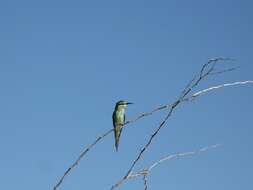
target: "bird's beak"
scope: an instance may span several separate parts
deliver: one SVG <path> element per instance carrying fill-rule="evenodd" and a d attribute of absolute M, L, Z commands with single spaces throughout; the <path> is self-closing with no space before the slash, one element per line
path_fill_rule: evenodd
<path fill-rule="evenodd" d="M 125 103 L 128 105 L 130 104 L 134 104 L 130 102 Z"/>

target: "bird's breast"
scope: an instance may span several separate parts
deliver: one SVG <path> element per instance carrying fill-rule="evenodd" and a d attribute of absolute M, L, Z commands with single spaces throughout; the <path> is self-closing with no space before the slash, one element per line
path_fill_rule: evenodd
<path fill-rule="evenodd" d="M 125 114 L 124 110 L 120 110 L 116 111 L 116 116 L 115 114 L 116 118 L 114 119 L 116 119 L 115 123 L 118 124 L 123 125 L 124 123 L 124 114 Z"/>

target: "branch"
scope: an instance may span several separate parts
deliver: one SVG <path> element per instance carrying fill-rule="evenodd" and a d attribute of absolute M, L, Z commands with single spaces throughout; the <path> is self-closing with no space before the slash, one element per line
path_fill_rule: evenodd
<path fill-rule="evenodd" d="M 163 162 L 178 158 L 183 157 L 192 156 L 196 154 L 208 151 L 211 149 L 212 149 L 216 148 L 220 146 L 220 144 L 215 144 L 217 145 L 213 145 L 201 148 L 197 150 L 193 151 L 177 153 L 176 154 L 168 155 L 155 162 L 151 165 L 148 167 L 130 175 L 128 178 L 129 179 L 135 178 L 138 177 L 143 176 L 144 184 L 144 189 L 146 190 L 147 188 L 147 178 L 150 174 L 152 170 L 153 169 L 163 163 Z"/>
<path fill-rule="evenodd" d="M 54 187 L 53 189 L 55 190 L 60 186 L 64 179 L 74 167 L 76 167 L 87 152 L 93 147 L 102 139 L 108 135 L 114 130 L 112 129 L 109 130 L 100 136 L 92 143 L 83 151 L 82 152 L 74 163 L 65 171 L 63 176 L 62 176 L 58 182 Z"/>
<path fill-rule="evenodd" d="M 180 104 L 185 101 L 186 97 L 191 91 L 197 87 L 202 80 L 206 78 L 210 75 L 213 75 L 218 72 L 216 71 L 215 70 L 218 61 L 224 61 L 229 60 L 231 59 L 223 58 L 216 58 L 214 59 L 210 59 L 207 63 L 203 65 L 198 75 L 198 77 L 194 77 L 186 86 L 180 94 L 180 95 L 176 101 L 169 108 L 169 110 L 166 116 L 162 122 L 160 123 L 158 127 L 141 150 L 140 152 L 129 168 L 124 176 L 116 183 L 111 187 L 111 190 L 113 190 L 119 186 L 126 180 L 131 176 L 133 168 L 134 168 L 137 163 L 142 157 L 142 156 L 157 135 L 160 131 L 165 125 L 167 121 L 172 114 L 175 108 Z M 222 71 L 223 72 L 227 72 L 231 71 L 231 69 L 227 69 Z"/>
<path fill-rule="evenodd" d="M 184 99 L 186 100 L 190 100 L 206 93 L 211 91 L 226 87 L 235 86 L 249 84 L 253 84 L 253 80 L 249 80 L 247 81 L 240 81 L 231 83 L 227 83 L 215 86 L 210 87 L 206 89 L 204 89 L 193 94 L 189 97 Z"/>
<path fill-rule="evenodd" d="M 53 190 L 57 190 L 58 188 L 62 183 L 67 175 L 69 175 L 70 171 L 74 169 L 79 163 L 84 156 L 99 142 L 104 138 L 109 135 L 109 134 L 113 132 L 113 129 L 110 129 L 98 137 L 97 137 L 95 141 L 94 141 L 85 148 L 80 154 L 75 162 L 64 172 L 63 176 L 62 176 L 54 187 Z M 138 120 L 143 118 L 144 117 L 152 115 L 154 113 L 164 109 L 167 109 L 172 106 L 169 104 L 161 106 L 160 106 L 149 112 L 143 113 L 138 116 L 134 119 L 127 121 L 126 122 L 123 127 L 125 127 L 129 124 L 136 122 Z"/>
<path fill-rule="evenodd" d="M 99 142 L 108 135 L 113 132 L 113 129 L 110 129 L 98 137 L 82 151 L 75 162 L 67 169 L 54 187 L 55 188 L 52 189 L 57 190 L 58 188 L 62 183 L 64 179 L 70 172 L 72 170 L 76 167 L 84 156 Z M 240 85 L 244 84 L 253 83 L 253 81 L 246 81 L 231 83 L 214 86 L 207 89 L 202 90 L 186 98 L 184 94 L 191 88 L 192 88 L 194 80 L 196 84 L 196 76 L 187 85 L 183 91 L 182 90 L 181 96 L 184 97 L 180 102 L 183 101 L 188 101 L 193 99 L 207 92 L 228 86 Z M 166 104 L 158 107 L 149 112 L 145 112 L 141 114 L 135 118 L 131 120 L 126 121 L 123 127 L 125 127 L 129 124 L 133 123 L 145 117 L 152 115 L 157 112 L 162 111 L 160 110 L 170 109 L 174 106 L 176 102 L 172 104 Z M 206 68 L 212 64 L 216 63 L 218 61 L 222 61 L 229 60 L 231 59 L 223 58 L 218 58 L 214 59 L 211 59 L 207 64 L 203 65 L 202 70 L 201 69 L 202 74 L 200 76 L 201 80 L 207 76 L 204 76 L 203 73 Z M 209 75 L 218 74 L 231 71 L 236 69 L 237 68 L 232 68 L 220 71 L 214 71 L 214 65 L 209 69 Z M 201 81 L 197 81 L 198 82 L 197 83 Z"/>
<path fill-rule="evenodd" d="M 148 190 L 147 179 L 147 175 L 143 175 L 144 186 L 144 190 Z"/>
<path fill-rule="evenodd" d="M 215 86 L 210 87 L 199 91 L 193 94 L 186 98 L 182 99 L 182 101 L 189 101 L 194 99 L 195 98 L 200 96 L 201 95 L 208 93 L 208 92 L 217 90 L 221 88 L 235 86 L 249 84 L 253 84 L 253 80 L 250 80 L 246 81 L 240 81 L 231 83 L 227 83 Z M 140 176 L 140 174 L 143 176 L 147 174 L 146 173 L 143 169 L 143 171 L 134 174 L 130 173 L 129 174 L 126 178 L 126 176 L 120 180 L 117 184 L 116 184 L 111 188 L 113 189 L 119 186 L 122 182 L 131 178 L 134 177 Z M 171 158 L 168 159 L 171 159 L 177 157 L 185 156 L 190 155 L 197 153 L 198 152 L 187 152 L 189 153 L 182 154 L 182 153 L 174 155 L 171 155 Z M 168 104 L 160 107 L 163 109 L 171 108 L 173 106 L 170 104 Z M 147 187 L 147 176 L 144 176 L 143 179 L 146 185 L 145 186 L 145 190 Z M 199 152 L 207 151 L 206 150 L 207 146 L 204 150 L 204 148 L 199 150 Z M 214 145 L 207 149 L 216 148 L 218 146 Z M 149 169 L 151 170 L 154 166 L 153 166 Z M 162 161 L 169 160 L 167 159 L 166 159 Z M 160 165 L 160 160 L 159 163 Z M 217 146 L 215 147 L 213 146 Z"/>

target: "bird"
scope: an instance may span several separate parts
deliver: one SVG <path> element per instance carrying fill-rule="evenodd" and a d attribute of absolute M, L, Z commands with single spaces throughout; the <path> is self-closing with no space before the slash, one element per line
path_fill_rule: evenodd
<path fill-rule="evenodd" d="M 129 104 L 133 104 L 133 103 L 122 100 L 121 100 L 117 102 L 114 109 L 112 117 L 114 130 L 115 144 L 116 151 L 118 151 L 119 141 L 123 126 L 125 123 L 125 109 Z"/>

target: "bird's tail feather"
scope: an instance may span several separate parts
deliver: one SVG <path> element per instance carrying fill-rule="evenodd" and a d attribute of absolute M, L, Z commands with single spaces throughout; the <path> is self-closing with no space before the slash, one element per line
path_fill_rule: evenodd
<path fill-rule="evenodd" d="M 122 127 L 121 126 L 117 126 L 114 131 L 115 139 L 115 146 L 117 152 L 118 150 L 119 142 L 121 133 L 122 131 Z"/>

